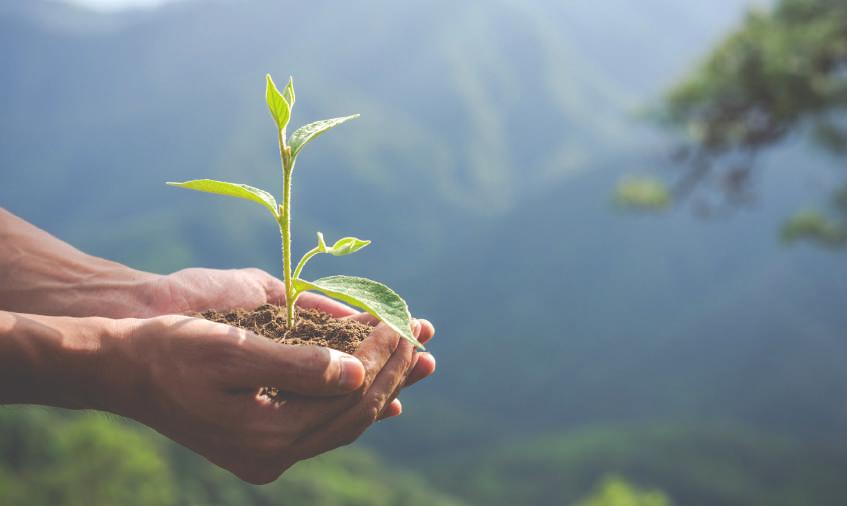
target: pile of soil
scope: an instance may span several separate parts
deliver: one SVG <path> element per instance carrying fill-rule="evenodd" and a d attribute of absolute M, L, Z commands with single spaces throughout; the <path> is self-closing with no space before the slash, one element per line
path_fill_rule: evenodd
<path fill-rule="evenodd" d="M 315 309 L 295 309 L 297 313 L 295 328 L 289 331 L 286 321 L 285 307 L 267 304 L 252 310 L 241 309 L 222 311 L 208 310 L 197 315 L 207 320 L 230 325 L 247 330 L 281 343 L 296 345 L 306 344 L 324 346 L 350 354 L 356 351 L 362 341 L 370 334 L 372 327 L 356 321 L 336 319 L 328 314 Z M 283 401 L 289 396 L 273 387 L 260 388 L 259 395 L 277 402 Z"/>
<path fill-rule="evenodd" d="M 370 334 L 372 327 L 356 321 L 341 319 L 336 319 L 328 314 L 315 309 L 297 309 L 297 319 L 295 328 L 289 331 L 286 320 L 284 307 L 267 304 L 252 310 L 237 309 L 223 312 L 209 310 L 199 315 L 208 320 L 229 325 L 248 330 L 278 342 L 288 344 L 306 344 L 324 346 L 350 354 L 356 351 L 362 341 Z"/>

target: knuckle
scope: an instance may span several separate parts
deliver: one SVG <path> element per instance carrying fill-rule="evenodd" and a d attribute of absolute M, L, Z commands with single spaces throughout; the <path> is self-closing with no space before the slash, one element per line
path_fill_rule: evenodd
<path fill-rule="evenodd" d="M 411 369 L 414 356 L 412 353 L 403 353 L 402 359 L 401 372 L 404 373 L 408 372 Z"/>
<path fill-rule="evenodd" d="M 332 366 L 328 351 L 317 346 L 309 346 L 306 354 L 303 360 L 303 366 L 309 374 L 303 376 L 311 377 L 325 384 L 331 383 L 335 377 L 336 372 Z"/>
<path fill-rule="evenodd" d="M 250 275 L 256 276 L 259 277 L 270 277 L 270 275 L 265 271 L 261 269 L 254 267 L 250 267 L 242 269 L 242 271 Z"/>

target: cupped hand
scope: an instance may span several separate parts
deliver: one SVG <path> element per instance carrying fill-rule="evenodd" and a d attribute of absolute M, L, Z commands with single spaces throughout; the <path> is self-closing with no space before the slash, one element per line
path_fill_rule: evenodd
<path fill-rule="evenodd" d="M 262 270 L 253 268 L 223 270 L 204 268 L 188 268 L 156 279 L 148 288 L 151 294 L 150 312 L 146 316 L 200 312 L 210 309 L 254 308 L 267 303 L 284 304 L 285 289 L 282 281 Z M 348 306 L 322 295 L 306 292 L 297 299 L 298 307 L 318 309 L 337 318 L 355 318 L 374 327 L 378 321 L 373 316 L 358 312 Z M 409 376 L 406 386 L 413 384 L 434 373 L 436 366 L 434 357 L 428 353 L 416 353 L 415 367 Z M 431 323 L 420 319 L 421 327 L 419 340 L 423 345 L 434 336 L 435 330 Z M 403 410 L 399 400 L 394 399 L 385 411 L 383 418 L 399 415 Z"/>
<path fill-rule="evenodd" d="M 412 370 L 405 381 L 403 387 L 408 387 L 420 381 L 433 374 L 436 369 L 436 362 L 434 356 L 427 352 L 416 352 L 413 358 Z M 435 333 L 434 327 L 428 320 L 422 319 L 413 320 L 413 330 L 418 341 L 425 345 L 431 340 Z M 398 391 L 380 415 L 378 419 L 385 419 L 402 414 L 403 408 L 401 401 L 397 397 Z M 346 317 L 375 327 L 380 322 L 373 316 L 366 313 L 357 313 Z"/>
<path fill-rule="evenodd" d="M 189 448 L 248 482 L 265 483 L 275 479 L 295 462 L 352 442 L 385 412 L 412 372 L 415 354 L 412 346 L 383 324 L 377 325 L 353 356 L 322 347 L 283 345 L 231 326 L 183 316 L 165 316 L 144 320 L 127 321 L 117 360 L 112 360 L 113 374 L 122 384 L 114 391 L 133 394 L 111 401 L 116 413 L 136 419 Z M 273 402 L 256 394 L 262 386 L 277 387 L 283 394 L 284 401 Z M 416 322 L 413 329 L 420 339 L 424 326 Z"/>

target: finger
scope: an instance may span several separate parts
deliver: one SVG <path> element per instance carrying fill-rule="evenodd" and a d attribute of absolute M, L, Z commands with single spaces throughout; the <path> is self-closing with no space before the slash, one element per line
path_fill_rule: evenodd
<path fill-rule="evenodd" d="M 354 354 L 362 363 L 365 367 L 366 371 L 366 376 L 363 386 L 363 391 L 368 390 L 380 373 L 387 365 L 396 351 L 400 343 L 401 339 L 399 335 L 383 323 L 379 323 L 367 338 L 362 342 L 357 350 Z"/>
<path fill-rule="evenodd" d="M 245 268 L 237 271 L 258 280 L 264 288 L 265 292 L 266 303 L 270 303 L 280 305 L 284 304 L 285 298 L 285 285 L 281 280 L 263 270 L 256 268 Z"/>
<path fill-rule="evenodd" d="M 310 432 L 342 413 L 361 401 L 367 390 L 390 359 L 397 348 L 400 339 L 399 335 L 384 324 L 379 324 L 360 345 L 354 355 L 364 367 L 364 377 L 357 392 L 342 397 L 321 399 L 296 397 L 287 400 L 285 405 L 278 409 L 276 417 L 283 421 L 295 415 Z"/>
<path fill-rule="evenodd" d="M 397 385 L 390 396 L 388 401 L 378 419 L 379 420 L 383 419 L 383 413 L 393 409 L 392 406 L 395 402 L 400 402 L 397 398 L 402 388 L 404 388 L 409 376 L 416 368 L 421 355 L 413 351 L 411 361 L 406 371 L 406 378 Z M 420 330 L 420 326 L 414 326 L 413 330 L 415 338 L 419 340 L 420 338 L 419 334 Z M 401 409 L 402 411 L 402 404 Z"/>
<path fill-rule="evenodd" d="M 309 433 L 298 442 L 298 454 L 307 458 L 353 442 L 372 424 L 376 421 L 404 380 L 411 364 L 414 348 L 408 341 L 402 340 L 398 343 L 397 348 L 360 401 L 338 416 L 333 417 L 327 424 Z"/>
<path fill-rule="evenodd" d="M 242 347 L 245 354 L 240 362 L 238 379 L 243 387 L 275 387 L 286 392 L 293 392 L 298 394 L 323 396 L 349 393 L 361 387 L 366 377 L 366 372 L 363 363 L 355 357 L 333 349 L 317 346 L 280 344 L 247 332 L 252 337 L 245 340 Z"/>
<path fill-rule="evenodd" d="M 432 324 L 428 320 L 422 319 L 413 319 L 412 322 L 417 322 L 420 324 L 421 328 L 418 340 L 421 344 L 424 344 L 430 340 L 435 334 L 435 330 Z M 379 321 L 376 317 L 368 313 L 363 312 L 348 316 L 344 319 L 349 319 L 372 326 L 378 325 Z"/>
<path fill-rule="evenodd" d="M 418 382 L 434 373 L 436 369 L 436 360 L 430 353 L 422 352 L 417 354 L 418 359 L 416 363 L 405 382 L 404 387 L 410 386 Z"/>
<path fill-rule="evenodd" d="M 395 404 L 399 403 L 398 396 L 401 390 L 405 385 L 405 380 L 395 388 L 395 389 L 390 396 L 388 401 L 377 419 L 377 421 L 393 416 L 398 416 L 400 412 L 393 413 L 396 409 Z M 407 375 L 406 379 L 408 379 L 408 374 L 415 369 L 419 358 L 419 354 L 413 353 L 410 365 L 407 369 Z M 402 411 L 402 404 L 400 404 L 400 411 Z M 419 338 L 417 334 L 415 338 Z"/>
<path fill-rule="evenodd" d="M 351 315 L 345 317 L 345 319 L 353 320 L 371 326 L 375 326 L 379 323 L 379 319 L 374 316 L 366 312 L 362 312 Z"/>
<path fill-rule="evenodd" d="M 418 339 L 421 344 L 424 344 L 434 337 L 435 333 L 435 329 L 431 322 L 425 319 L 418 319 L 421 325 L 421 329 L 420 336 Z"/>
<path fill-rule="evenodd" d="M 379 420 L 382 420 L 401 415 L 403 410 L 401 401 L 398 399 L 394 399 L 388 404 L 379 416 Z"/>
<path fill-rule="evenodd" d="M 339 302 L 324 296 L 315 293 L 305 292 L 300 295 L 297 299 L 297 306 L 305 309 L 312 308 L 322 311 L 336 318 L 342 318 L 358 314 L 357 311 Z"/>

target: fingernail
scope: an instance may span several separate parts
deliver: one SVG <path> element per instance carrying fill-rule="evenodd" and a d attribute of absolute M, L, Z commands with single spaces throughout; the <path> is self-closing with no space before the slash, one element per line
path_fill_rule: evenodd
<path fill-rule="evenodd" d="M 350 355 L 334 350 L 329 351 L 334 355 L 332 359 L 338 361 L 340 372 L 338 386 L 344 390 L 353 390 L 359 387 L 364 379 L 363 366 L 361 362 L 356 358 Z"/>

